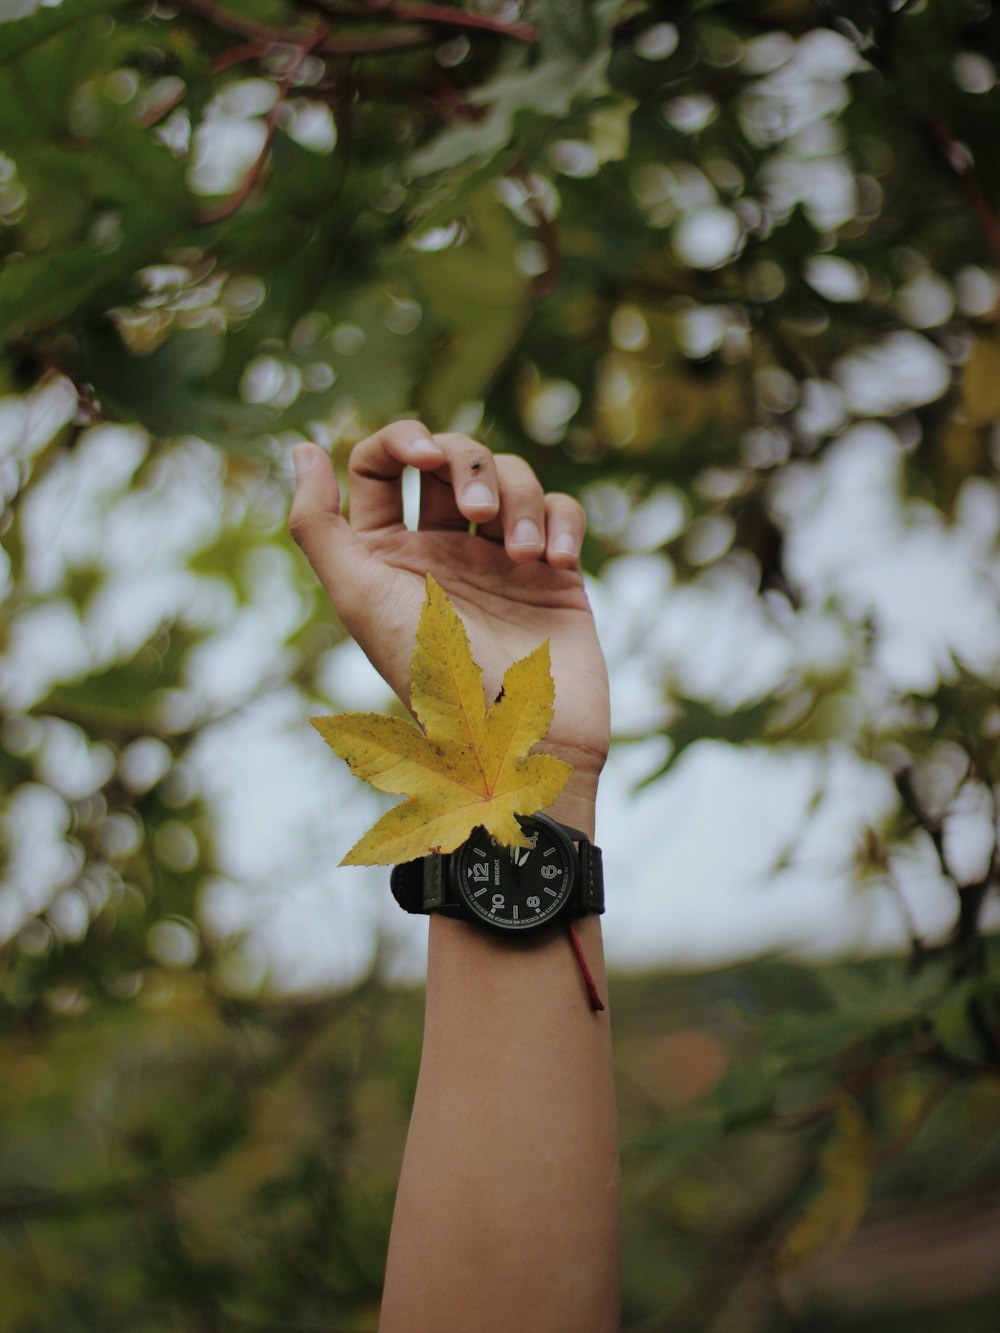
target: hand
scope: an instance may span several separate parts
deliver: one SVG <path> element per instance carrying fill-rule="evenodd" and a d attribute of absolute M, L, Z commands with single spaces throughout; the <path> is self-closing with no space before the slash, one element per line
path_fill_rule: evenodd
<path fill-rule="evenodd" d="M 567 759 L 577 771 L 571 783 L 581 801 L 591 800 L 609 745 L 608 678 L 577 561 L 586 521 L 580 505 L 568 495 L 545 494 L 530 467 L 516 455 L 493 456 L 485 446 L 458 433 L 431 437 L 419 422 L 400 420 L 355 446 L 350 459 L 350 519 L 341 514 L 339 489 L 329 457 L 316 445 L 300 444 L 293 451 L 298 484 L 288 526 L 327 591 L 342 622 L 398 696 L 408 704 L 409 665 L 429 571 L 458 609 L 469 633 L 473 655 L 482 668 L 487 699 L 496 697 L 505 669 L 549 638 L 556 691 L 554 719 L 543 749 Z M 403 522 L 401 475 L 407 465 L 422 472 L 419 530 L 407 530 Z"/>

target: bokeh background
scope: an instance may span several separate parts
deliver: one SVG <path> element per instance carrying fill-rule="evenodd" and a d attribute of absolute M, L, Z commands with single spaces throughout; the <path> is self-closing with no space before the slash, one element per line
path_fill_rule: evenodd
<path fill-rule="evenodd" d="M 334 617 L 285 532 L 293 442 L 317 439 L 342 467 L 354 441 L 404 414 L 524 455 L 547 486 L 578 494 L 590 516 L 584 563 L 611 670 L 615 739 L 600 805 L 625 1192 L 624 1328 L 632 1333 L 782 1333 L 786 1330 L 994 1333 L 1000 1308 L 1000 992 L 997 804 L 1000 775 L 1000 161 L 1000 19 L 985 0 L 687 0 L 487 0 L 457 5 L 352 0 L 0 0 L 0 487 L 3 491 L 0 698 L 0 1329 L 5 1333 L 374 1330 L 396 1176 L 419 1057 L 425 928 L 389 907 L 383 875 L 336 865 L 381 807 L 319 742 L 305 718 L 338 709 L 394 706 Z"/>

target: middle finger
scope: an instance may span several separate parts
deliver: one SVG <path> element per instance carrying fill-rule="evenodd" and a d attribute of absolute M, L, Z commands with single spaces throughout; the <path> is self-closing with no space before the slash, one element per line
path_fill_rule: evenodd
<path fill-rule="evenodd" d="M 497 455 L 495 460 L 500 492 L 500 509 L 496 518 L 484 524 L 479 530 L 482 536 L 498 541 L 502 539 L 508 558 L 519 563 L 536 560 L 544 553 L 546 538 L 546 509 L 544 491 L 534 472 L 527 462 L 516 454 Z"/>
<path fill-rule="evenodd" d="M 421 477 L 420 528 L 467 530 L 470 522 L 479 524 L 489 521 L 497 513 L 500 502 L 496 464 L 492 454 L 486 446 L 461 434 L 439 434 L 432 437 L 446 458 L 444 464 L 432 472 L 425 472 Z"/>

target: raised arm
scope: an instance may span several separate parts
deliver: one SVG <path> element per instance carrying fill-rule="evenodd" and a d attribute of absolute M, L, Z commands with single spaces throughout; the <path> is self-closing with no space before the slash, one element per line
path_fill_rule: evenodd
<path fill-rule="evenodd" d="M 618 1327 L 619 1256 L 617 1135 L 607 1012 L 592 1012 L 565 931 L 555 926 L 533 941 L 499 939 L 466 922 L 433 916 L 430 927 L 425 1033 L 420 1072 L 393 1219 L 380 1330 L 388 1333 L 610 1333 Z M 355 447 L 350 464 L 350 521 L 343 516 L 332 466 L 318 446 L 296 447 L 297 489 L 290 525 L 345 625 L 403 701 L 426 573 L 432 573 L 461 613 L 491 698 L 507 666 L 549 638 L 556 689 L 555 718 L 543 748 L 568 760 L 576 771 L 549 815 L 593 837 L 597 783 L 609 742 L 607 678 L 577 562 L 585 524 L 580 506 L 568 496 L 545 495 L 530 468 L 517 456 L 494 456 L 481 444 L 458 434 L 432 437 L 418 422 L 398 422 Z M 408 532 L 402 521 L 401 474 L 407 465 L 422 472 L 420 529 Z M 599 918 L 587 915 L 577 929 L 599 988 L 605 990 Z"/>

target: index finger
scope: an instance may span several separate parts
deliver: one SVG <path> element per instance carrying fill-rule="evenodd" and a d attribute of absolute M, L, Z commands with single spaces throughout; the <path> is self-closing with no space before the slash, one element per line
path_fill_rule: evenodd
<path fill-rule="evenodd" d="M 355 446 L 349 460 L 351 526 L 358 531 L 380 531 L 404 528 L 401 475 L 407 465 L 426 470 L 440 467 L 444 459 L 443 451 L 433 440 L 426 428 L 418 420 L 401 420 L 384 427 Z"/>

